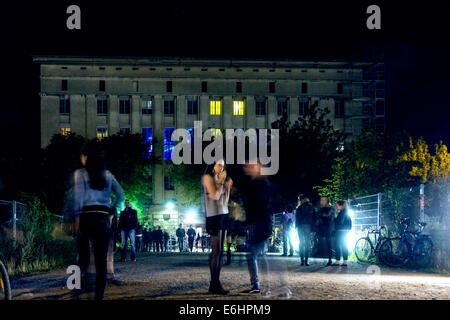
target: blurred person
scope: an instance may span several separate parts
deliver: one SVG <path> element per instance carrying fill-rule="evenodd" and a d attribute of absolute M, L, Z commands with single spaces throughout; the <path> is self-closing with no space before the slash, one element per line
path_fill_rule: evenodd
<path fill-rule="evenodd" d="M 301 261 L 301 266 L 309 266 L 308 260 L 310 252 L 310 246 L 312 226 L 314 225 L 314 211 L 313 207 L 309 201 L 309 198 L 305 195 L 301 194 L 298 198 L 299 201 L 299 205 L 296 210 L 295 220 L 296 228 L 298 233 L 299 241 L 299 253 Z"/>
<path fill-rule="evenodd" d="M 140 252 L 142 251 L 143 241 L 143 235 L 142 228 L 141 224 L 138 223 L 135 233 L 136 241 L 135 240 L 136 246 L 136 252 Z"/>
<path fill-rule="evenodd" d="M 228 202 L 233 181 L 227 175 L 225 168 L 225 161 L 222 159 L 207 167 L 206 172 L 202 177 L 202 183 L 204 200 L 206 215 L 206 232 L 211 236 L 211 251 L 209 261 L 211 278 L 209 292 L 213 294 L 227 295 L 229 291 L 223 288 L 220 281 L 220 273 L 222 265 L 223 248 L 226 235 L 226 231 L 228 214 Z"/>
<path fill-rule="evenodd" d="M 242 223 L 245 219 L 244 211 L 241 205 L 241 201 L 240 194 L 234 186 L 231 191 L 229 204 L 228 206 L 229 212 L 227 228 L 227 259 L 225 265 L 231 265 L 231 250 L 232 244 L 236 242 L 236 240 L 239 236 L 243 235 L 243 230 Z"/>
<path fill-rule="evenodd" d="M 195 228 L 194 230 L 191 224 L 187 231 L 188 240 L 188 244 L 190 252 L 192 252 L 193 251 L 194 241 L 196 234 Z"/>
<path fill-rule="evenodd" d="M 138 226 L 137 211 L 131 208 L 130 200 L 125 200 L 125 209 L 121 213 L 119 219 L 119 228 L 121 232 L 122 251 L 121 258 L 121 262 L 124 262 L 126 259 L 126 255 L 128 244 L 128 239 L 130 240 L 131 254 L 131 259 L 134 263 L 136 260 L 136 255 L 135 234 L 137 226 Z"/>
<path fill-rule="evenodd" d="M 288 254 L 288 245 L 289 247 L 289 256 L 293 256 L 294 252 L 294 250 L 291 237 L 291 233 L 294 223 L 294 216 L 293 207 L 290 205 L 288 205 L 282 216 L 283 239 L 283 252 L 282 256 L 287 256 Z"/>
<path fill-rule="evenodd" d="M 201 247 L 202 243 L 202 229 L 201 227 L 197 227 L 196 229 L 196 233 L 195 244 L 196 250 L 198 253 L 199 249 L 199 242 Z"/>
<path fill-rule="evenodd" d="M 186 234 L 185 230 L 186 229 L 182 228 L 182 224 L 179 224 L 179 228 L 176 231 L 176 235 L 178 242 L 179 252 L 182 252 L 184 248 L 184 241 Z"/>
<path fill-rule="evenodd" d="M 331 266 L 338 266 L 342 256 L 343 262 L 342 266 L 345 267 L 347 266 L 348 254 L 347 240 L 347 236 L 348 232 L 352 229 L 352 221 L 348 213 L 348 207 L 346 201 L 341 200 L 336 203 L 335 207 L 338 212 L 338 214 L 334 222 L 335 241 L 335 245 L 336 255 L 335 257 L 336 261 Z"/>
<path fill-rule="evenodd" d="M 149 224 L 147 223 L 144 224 L 143 233 L 143 250 L 144 252 L 148 252 L 149 251 L 150 239 L 150 231 Z"/>
<path fill-rule="evenodd" d="M 77 240 L 79 255 L 79 264 L 82 275 L 82 289 L 86 289 L 86 280 L 90 256 L 89 245 L 91 239 L 95 258 L 96 279 L 95 292 L 95 299 L 99 300 L 103 299 L 106 282 L 108 245 L 110 244 L 114 215 L 117 205 L 123 201 L 124 193 L 122 188 L 110 171 L 105 168 L 104 154 L 97 142 L 91 142 L 84 145 L 83 146 L 80 158 L 83 168 L 77 169 L 74 173 L 74 212 L 75 216 L 74 229 L 77 236 Z M 115 201 L 110 204 L 112 192 L 115 196 Z"/>
<path fill-rule="evenodd" d="M 258 259 L 263 264 L 268 275 L 268 263 L 265 254 L 267 241 L 272 234 L 272 218 L 269 209 L 269 203 L 271 196 L 271 192 L 267 177 L 261 175 L 261 170 L 262 164 L 258 161 L 255 165 L 247 161 L 243 167 L 245 176 L 241 181 L 240 191 L 242 195 L 243 204 L 246 215 L 247 239 L 247 259 L 251 288 L 242 292 L 244 293 L 259 294 L 261 291 L 259 274 Z"/>
<path fill-rule="evenodd" d="M 322 196 L 320 199 L 320 207 L 317 214 L 318 224 L 317 235 L 321 238 L 325 240 L 328 257 L 327 267 L 332 264 L 332 234 L 333 228 L 334 212 L 333 208 L 331 208 L 328 197 Z"/>

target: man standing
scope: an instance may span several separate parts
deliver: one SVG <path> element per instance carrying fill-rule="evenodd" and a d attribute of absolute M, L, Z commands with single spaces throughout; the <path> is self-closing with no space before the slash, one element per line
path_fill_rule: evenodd
<path fill-rule="evenodd" d="M 301 262 L 301 266 L 309 266 L 308 262 L 310 247 L 311 230 L 314 223 L 314 211 L 312 206 L 309 201 L 309 198 L 305 195 L 301 194 L 298 199 L 300 204 L 296 210 L 296 215 L 295 219 L 296 223 L 296 228 L 298 233 L 299 241 L 299 250 Z"/>
<path fill-rule="evenodd" d="M 261 169 L 262 165 L 259 163 L 253 164 L 246 162 L 243 169 L 248 179 L 243 180 L 243 184 L 240 188 L 244 207 L 246 214 L 246 225 L 248 232 L 248 238 L 247 243 L 248 247 L 247 258 L 249 274 L 250 274 L 251 289 L 243 291 L 246 293 L 259 294 L 261 291 L 258 273 L 258 259 L 260 256 L 265 264 L 266 269 L 268 269 L 267 261 L 264 255 L 267 241 L 272 233 L 272 218 L 269 209 L 269 201 L 271 193 L 269 187 L 269 183 L 266 177 L 261 175 Z"/>
<path fill-rule="evenodd" d="M 318 218 L 319 222 L 318 231 L 318 236 L 325 239 L 325 243 L 327 248 L 328 260 L 327 266 L 331 266 L 332 262 L 332 252 L 333 254 L 332 245 L 332 234 L 334 221 L 334 217 L 335 213 L 333 209 L 330 205 L 328 197 L 322 196 L 320 199 L 320 207 L 318 211 Z"/>
<path fill-rule="evenodd" d="M 163 251 L 163 233 L 161 229 L 161 226 L 158 226 L 158 228 L 155 232 L 155 236 L 156 246 L 157 252 Z"/>
<path fill-rule="evenodd" d="M 165 229 L 163 233 L 163 251 L 166 252 L 168 251 L 168 244 L 170 237 L 170 236 L 167 230 Z"/>
<path fill-rule="evenodd" d="M 196 231 L 193 228 L 191 224 L 187 232 L 189 248 L 190 252 L 194 251 L 193 250 L 194 240 L 196 235 Z"/>
<path fill-rule="evenodd" d="M 181 252 L 183 251 L 184 241 L 186 233 L 184 228 L 182 228 L 182 224 L 179 224 L 179 228 L 176 230 L 176 234 L 178 241 L 179 251 Z"/>
<path fill-rule="evenodd" d="M 292 206 L 288 205 L 282 217 L 283 237 L 283 252 L 282 256 L 287 256 L 288 250 L 288 244 L 289 246 L 289 252 L 290 252 L 289 256 L 293 256 L 294 250 L 291 237 L 291 233 L 293 225 L 294 215 Z"/>
<path fill-rule="evenodd" d="M 127 247 L 128 243 L 128 239 L 130 240 L 131 250 L 131 260 L 136 262 L 136 257 L 135 252 L 136 254 L 135 241 L 135 231 L 138 225 L 137 215 L 137 211 L 131 208 L 130 200 L 125 200 L 125 209 L 121 212 L 119 220 L 119 228 L 121 231 L 122 249 L 121 262 L 125 261 L 126 257 Z"/>

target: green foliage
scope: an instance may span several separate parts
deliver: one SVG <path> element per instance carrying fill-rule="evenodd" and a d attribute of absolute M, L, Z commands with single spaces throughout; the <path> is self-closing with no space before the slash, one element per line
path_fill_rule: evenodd
<path fill-rule="evenodd" d="M 200 208 L 203 204 L 202 199 L 201 178 L 204 171 L 204 165 L 186 164 L 182 164 L 176 165 L 172 163 L 165 163 L 165 173 L 173 180 L 176 192 L 176 198 L 179 206 L 194 207 Z"/>

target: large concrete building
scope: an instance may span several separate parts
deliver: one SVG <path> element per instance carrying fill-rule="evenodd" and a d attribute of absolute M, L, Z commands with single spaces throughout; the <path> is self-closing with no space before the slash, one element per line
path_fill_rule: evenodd
<path fill-rule="evenodd" d="M 373 128 L 379 131 L 385 131 L 384 80 L 384 64 L 363 62 L 275 60 L 239 60 L 153 57 L 147 58 L 74 57 L 64 56 L 35 56 L 34 61 L 40 65 L 41 127 L 41 146 L 45 148 L 54 134 L 72 132 L 91 138 L 100 137 L 120 133 L 142 133 L 150 140 L 154 140 L 152 151 L 155 155 L 169 159 L 171 145 L 168 138 L 174 128 L 192 128 L 195 120 L 201 120 L 203 129 L 250 128 L 267 128 L 285 113 L 292 122 L 302 115 L 310 105 L 317 102 L 319 106 L 331 110 L 329 117 L 335 129 L 347 132 L 349 141 L 361 133 L 364 128 Z M 165 203 L 176 196 L 168 178 L 164 176 L 164 164 L 153 167 L 152 178 L 153 187 L 149 195 L 149 211 L 157 224 L 167 226 L 182 222 L 182 216 L 165 211 Z"/>

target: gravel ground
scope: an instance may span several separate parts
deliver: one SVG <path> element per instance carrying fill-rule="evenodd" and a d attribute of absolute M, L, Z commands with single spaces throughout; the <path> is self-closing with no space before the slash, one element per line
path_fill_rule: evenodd
<path fill-rule="evenodd" d="M 368 266 L 349 261 L 349 267 L 325 267 L 326 259 L 311 259 L 309 267 L 300 267 L 298 258 L 268 255 L 269 273 L 260 274 L 263 292 L 270 289 L 273 294 L 269 296 L 242 294 L 241 291 L 249 288 L 249 278 L 245 256 L 241 254 L 234 254 L 232 265 L 223 267 L 221 277 L 223 286 L 232 291 L 225 299 L 279 299 L 278 294 L 284 290 L 286 283 L 292 294 L 291 299 L 301 300 L 378 299 L 384 300 L 437 299 L 450 299 L 450 277 L 423 273 L 402 269 L 379 268 L 375 266 L 372 271 Z M 105 293 L 105 299 L 191 299 L 198 300 L 223 299 L 222 296 L 208 294 L 209 279 L 208 258 L 207 253 L 139 253 L 136 262 L 115 262 L 116 283 L 108 283 Z M 64 268 L 45 273 L 25 276 L 12 279 L 13 299 L 22 300 L 57 299 L 91 299 L 93 294 L 84 294 L 76 298 L 66 286 L 67 275 Z"/>

